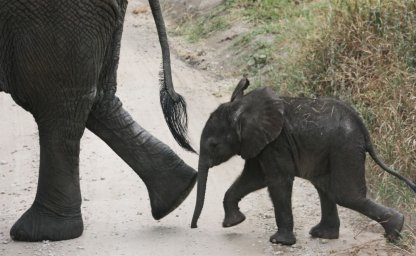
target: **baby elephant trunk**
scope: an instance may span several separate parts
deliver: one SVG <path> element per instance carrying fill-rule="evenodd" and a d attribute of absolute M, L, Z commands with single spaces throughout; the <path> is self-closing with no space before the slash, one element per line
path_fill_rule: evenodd
<path fill-rule="evenodd" d="M 198 179 L 197 192 L 197 196 L 195 208 L 192 220 L 191 227 L 192 228 L 197 228 L 197 222 L 202 211 L 202 210 L 204 203 L 208 173 L 208 167 L 207 165 L 202 163 L 200 159 L 198 169 Z"/>

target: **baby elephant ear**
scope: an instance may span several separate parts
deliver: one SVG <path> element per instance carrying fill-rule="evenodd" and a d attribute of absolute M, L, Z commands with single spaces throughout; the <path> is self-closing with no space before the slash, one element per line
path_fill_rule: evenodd
<path fill-rule="evenodd" d="M 231 99 L 230 101 L 233 102 L 235 100 L 237 100 L 242 98 L 244 94 L 244 91 L 250 84 L 249 80 L 245 77 L 239 81 L 239 82 L 237 86 L 232 94 Z"/>
<path fill-rule="evenodd" d="M 265 147 L 279 136 L 283 127 L 284 120 L 283 116 L 284 112 L 284 106 L 283 102 L 275 93 L 271 88 L 261 88 L 253 91 L 243 97 L 235 114 L 236 114 L 237 132 L 240 136 L 241 148 L 240 155 L 245 159 L 253 158 L 261 152 Z"/>

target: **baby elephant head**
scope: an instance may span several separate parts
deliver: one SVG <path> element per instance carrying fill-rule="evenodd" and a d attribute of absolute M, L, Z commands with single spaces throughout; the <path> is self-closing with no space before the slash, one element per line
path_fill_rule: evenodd
<path fill-rule="evenodd" d="M 193 228 L 197 228 L 197 221 L 203 208 L 208 173 L 208 169 L 229 160 L 233 155 L 239 155 L 245 159 L 253 158 L 261 152 L 265 146 L 276 139 L 279 135 L 283 126 L 283 101 L 269 88 L 265 88 L 257 89 L 244 96 L 244 90 L 248 87 L 249 83 L 248 79 L 242 78 L 231 96 L 231 101 L 220 105 L 210 116 L 202 132 L 200 144 L 200 153 L 198 175 L 197 200 L 191 226 Z"/>

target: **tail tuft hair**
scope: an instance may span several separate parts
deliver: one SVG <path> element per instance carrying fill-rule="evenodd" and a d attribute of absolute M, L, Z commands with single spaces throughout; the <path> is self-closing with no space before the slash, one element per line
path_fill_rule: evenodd
<path fill-rule="evenodd" d="M 170 94 L 165 83 L 164 75 L 162 70 L 160 74 L 160 85 L 161 83 L 160 92 L 160 100 L 163 113 L 167 124 L 174 138 L 181 147 L 191 152 L 196 153 L 196 151 L 192 147 L 187 136 L 187 131 L 188 123 L 187 114 L 186 103 L 183 97 L 179 94 L 171 95 Z"/>

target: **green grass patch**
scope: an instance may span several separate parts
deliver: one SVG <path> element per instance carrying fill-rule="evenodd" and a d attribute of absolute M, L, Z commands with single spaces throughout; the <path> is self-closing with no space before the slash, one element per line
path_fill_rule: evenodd
<path fill-rule="evenodd" d="M 189 31 L 188 38 L 190 42 L 196 42 L 203 38 L 207 37 L 212 33 L 216 31 L 223 30 L 229 27 L 230 23 L 223 17 L 214 17 L 216 18 L 212 18 L 208 21 L 204 19 L 202 19 L 198 20 L 191 30 Z"/>
<path fill-rule="evenodd" d="M 175 31 L 175 34 L 183 36 L 191 43 L 195 43 L 210 36 L 211 34 L 215 32 L 224 30 L 230 27 L 235 18 L 232 13 L 230 13 L 231 8 L 229 4 L 225 4 L 220 6 L 207 15 L 195 17 L 190 17 L 179 22 L 179 23 Z"/>

